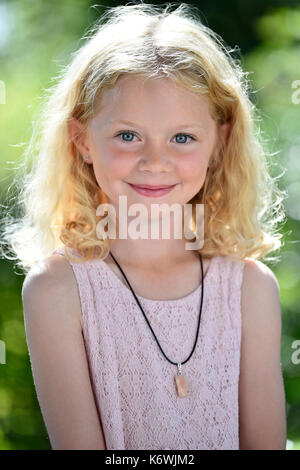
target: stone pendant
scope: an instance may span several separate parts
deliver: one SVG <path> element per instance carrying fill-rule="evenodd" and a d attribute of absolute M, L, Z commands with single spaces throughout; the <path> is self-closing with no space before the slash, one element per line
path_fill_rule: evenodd
<path fill-rule="evenodd" d="M 175 377 L 175 383 L 176 387 L 177 395 L 182 398 L 187 396 L 187 386 L 185 377 L 182 374 L 181 369 L 181 365 L 179 362 L 178 367 L 178 373 Z"/>

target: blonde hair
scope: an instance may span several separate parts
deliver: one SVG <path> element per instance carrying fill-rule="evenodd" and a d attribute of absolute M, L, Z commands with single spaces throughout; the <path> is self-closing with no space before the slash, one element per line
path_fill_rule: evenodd
<path fill-rule="evenodd" d="M 284 219 L 282 203 L 283 193 L 276 185 L 276 179 L 270 176 L 266 156 L 255 125 L 257 111 L 248 96 L 249 88 L 247 76 L 220 37 L 202 23 L 194 7 L 183 3 L 172 10 L 172 4 L 162 7 L 142 3 L 109 8 L 90 29 L 86 36 L 87 41 L 73 55 L 71 63 L 63 67 L 56 84 L 49 89 L 41 113 L 41 133 L 34 131 L 24 157 L 28 160 L 36 153 L 31 172 L 17 174 L 18 202 L 24 212 L 14 219 L 7 215 L 3 238 L 14 253 L 20 267 L 26 272 L 37 262 L 46 257 L 61 244 L 77 249 L 84 260 L 96 257 L 105 258 L 109 250 L 109 240 L 100 240 L 96 232 L 96 207 L 107 200 L 96 180 L 92 165 L 86 164 L 68 135 L 68 122 L 73 116 L 86 126 L 94 114 L 103 90 L 114 86 L 120 76 L 126 74 L 138 74 L 148 77 L 168 77 L 197 94 L 205 95 L 210 99 L 212 115 L 218 124 L 231 122 L 231 130 L 227 143 L 215 157 L 200 191 L 190 202 L 204 204 L 205 228 L 202 255 L 210 257 L 216 254 L 228 255 L 234 259 L 261 258 L 281 247 L 281 234 L 276 232 L 276 224 Z"/>

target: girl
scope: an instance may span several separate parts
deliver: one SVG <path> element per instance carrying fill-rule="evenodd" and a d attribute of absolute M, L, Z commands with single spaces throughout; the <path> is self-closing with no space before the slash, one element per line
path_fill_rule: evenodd
<path fill-rule="evenodd" d="M 174 8 L 141 4 L 112 7 L 93 28 L 87 41 L 76 53 L 50 94 L 45 108 L 40 149 L 34 166 L 24 181 L 20 199 L 26 209 L 22 220 L 7 226 L 5 235 L 26 275 L 22 291 L 26 333 L 37 395 L 53 449 L 285 449 L 286 435 L 285 401 L 280 359 L 281 317 L 278 281 L 272 271 L 260 259 L 281 246 L 281 235 L 275 232 L 275 223 L 283 218 L 282 196 L 268 172 L 265 157 L 254 126 L 255 113 L 249 97 L 246 76 L 217 35 L 203 25 L 193 10 L 184 3 Z M 197 241 L 200 225 L 195 208 L 204 206 L 203 243 L 187 249 L 187 232 L 179 238 L 175 233 L 183 224 L 173 217 L 169 237 L 130 236 L 129 225 L 133 231 L 134 203 L 142 207 L 141 223 L 150 222 L 151 230 L 167 218 L 149 213 L 154 205 L 182 208 L 189 205 L 194 209 L 188 222 Z M 116 238 L 113 230 L 106 231 L 99 222 L 115 222 Z M 119 230 L 125 220 L 128 230 L 120 235 Z M 126 199 L 128 212 L 124 213 L 121 197 Z M 28 153 L 34 150 L 33 138 Z"/>

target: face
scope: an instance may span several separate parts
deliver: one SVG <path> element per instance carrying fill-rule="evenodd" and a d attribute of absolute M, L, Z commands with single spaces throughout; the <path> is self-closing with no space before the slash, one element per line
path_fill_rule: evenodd
<path fill-rule="evenodd" d="M 210 158 L 216 149 L 219 141 L 216 123 L 211 117 L 207 100 L 194 94 L 167 78 L 155 78 L 147 79 L 136 76 L 125 75 L 119 78 L 114 88 L 103 91 L 98 112 L 89 123 L 87 131 L 80 139 L 74 141 L 82 155 L 90 155 L 89 164 L 92 164 L 97 182 L 104 192 L 108 202 L 118 208 L 120 195 L 127 195 L 127 207 L 136 202 L 143 203 L 150 211 L 150 205 L 162 203 L 170 204 L 177 203 L 181 205 L 189 202 L 199 191 L 204 183 Z M 168 193 L 155 197 L 139 193 L 131 185 L 175 185 Z M 77 135 L 81 125 L 75 119 L 70 126 L 71 136 Z"/>

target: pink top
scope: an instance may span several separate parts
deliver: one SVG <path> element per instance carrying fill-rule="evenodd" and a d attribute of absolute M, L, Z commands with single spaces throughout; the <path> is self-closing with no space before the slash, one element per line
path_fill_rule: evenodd
<path fill-rule="evenodd" d="M 91 383 L 108 450 L 173 449 L 177 450 L 220 449 L 239 449 L 239 411 L 238 392 L 240 365 L 241 325 L 241 290 L 244 262 L 231 260 L 228 256 L 218 255 L 212 258 L 204 279 L 204 294 L 198 341 L 192 357 L 182 367 L 182 373 L 187 379 L 188 396 L 183 398 L 177 397 L 174 380 L 178 368 L 167 361 L 160 350 L 148 325 L 132 293 L 103 260 L 92 260 L 81 263 L 71 262 L 78 287 L 81 303 L 84 339 L 90 371 Z M 174 300 L 152 300 L 137 295 L 139 300 L 163 350 L 169 359 L 175 362 L 183 362 L 191 353 L 195 338 L 201 298 L 201 285 L 186 297 Z M 80 258 L 77 252 L 68 248 L 69 255 Z M 63 247 L 52 252 L 64 255 Z"/>

